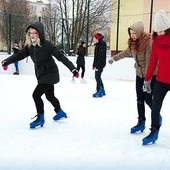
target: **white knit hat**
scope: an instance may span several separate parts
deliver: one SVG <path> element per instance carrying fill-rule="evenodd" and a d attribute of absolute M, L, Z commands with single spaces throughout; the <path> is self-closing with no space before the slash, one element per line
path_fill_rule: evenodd
<path fill-rule="evenodd" d="M 166 15 L 164 10 L 162 10 L 158 11 L 155 15 L 154 21 L 154 25 L 153 30 L 156 32 L 164 31 L 168 29 L 169 27 L 170 29 L 170 22 L 167 16 L 168 15 Z"/>

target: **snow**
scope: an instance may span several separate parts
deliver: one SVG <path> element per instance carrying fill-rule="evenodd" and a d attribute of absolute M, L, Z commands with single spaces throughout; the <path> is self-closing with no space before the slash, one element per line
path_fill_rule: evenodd
<path fill-rule="evenodd" d="M 134 134 L 130 134 L 130 128 L 137 123 L 137 119 L 136 98 L 135 89 L 133 60 L 129 59 L 114 63 L 111 65 L 107 64 L 103 74 L 103 79 L 106 91 L 106 96 L 99 98 L 93 98 L 92 95 L 95 91 L 95 86 L 94 73 L 91 69 L 92 57 L 86 57 L 86 69 L 85 78 L 88 84 L 81 84 L 80 79 L 76 79 L 75 83 L 71 83 L 71 74 L 66 67 L 57 62 L 60 70 L 61 82 L 55 85 L 55 92 L 56 96 L 60 101 L 62 108 L 67 114 L 70 117 L 56 122 L 52 119 L 55 114 L 52 105 L 43 97 L 45 108 L 45 123 L 43 128 L 29 129 L 29 123 L 33 120 L 29 119 L 36 114 L 35 106 L 32 97 L 32 93 L 37 83 L 31 67 L 33 67 L 30 58 L 28 64 L 24 61 L 20 62 L 21 75 L 17 76 L 12 74 L 13 66 L 9 65 L 9 70 L 5 72 L 0 67 L 0 80 L 1 84 L 0 93 L 1 112 L 0 135 L 0 169 L 7 170 L 16 170 L 20 169 L 29 170 L 38 170 L 42 169 L 57 170 L 134 170 L 148 170 L 152 169 L 159 170 L 165 170 L 169 169 L 170 163 L 170 114 L 168 114 L 170 107 L 169 103 L 170 97 L 169 92 L 164 101 L 161 112 L 163 119 L 163 124 L 160 130 L 159 137 L 155 144 L 144 146 L 142 144 L 142 139 L 150 133 L 150 110 L 146 105 L 146 130 L 142 133 Z M 75 64 L 75 57 L 69 57 Z M 1 59 L 7 57 L 7 55 L 0 55 Z"/>

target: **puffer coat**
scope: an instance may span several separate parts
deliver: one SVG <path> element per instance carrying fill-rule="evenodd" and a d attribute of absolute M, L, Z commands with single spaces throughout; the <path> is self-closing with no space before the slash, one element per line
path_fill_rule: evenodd
<path fill-rule="evenodd" d="M 61 62 L 71 71 L 72 71 L 77 68 L 73 65 L 73 64 L 66 56 L 63 52 L 59 50 L 50 42 L 45 39 L 44 33 L 44 29 L 43 24 L 39 22 L 35 22 L 35 23 L 29 25 L 26 29 L 27 32 L 29 28 L 33 28 L 37 30 L 38 31 L 41 43 L 40 44 L 41 46 L 36 45 L 36 46 L 31 45 L 31 47 L 28 47 L 27 45 L 16 54 L 15 54 L 4 60 L 7 64 L 8 65 L 15 62 L 15 61 L 19 61 L 22 60 L 27 57 L 30 56 L 34 64 L 36 78 L 37 78 L 38 83 L 47 84 L 54 84 L 59 82 L 60 81 L 59 72 L 58 68 L 53 57 L 54 56 L 57 60 Z"/>
<path fill-rule="evenodd" d="M 102 40 L 99 40 L 99 42 L 95 44 L 94 57 L 93 63 L 93 67 L 95 67 L 97 69 L 103 69 L 106 65 L 106 55 L 107 47 L 106 43 Z"/>
<path fill-rule="evenodd" d="M 130 29 L 134 30 L 137 34 L 137 36 L 139 40 L 139 47 L 138 51 L 133 50 L 128 47 L 127 49 L 121 52 L 116 55 L 112 56 L 115 62 L 126 57 L 129 57 L 134 58 L 135 62 L 134 66 L 136 70 L 136 76 L 137 74 L 140 78 L 144 78 L 146 73 L 146 72 L 149 62 L 151 50 L 151 34 L 147 33 L 144 32 L 144 28 L 143 23 L 139 21 L 135 23 L 128 28 L 128 33 Z M 154 73 L 155 76 L 156 72 L 156 70 Z"/>

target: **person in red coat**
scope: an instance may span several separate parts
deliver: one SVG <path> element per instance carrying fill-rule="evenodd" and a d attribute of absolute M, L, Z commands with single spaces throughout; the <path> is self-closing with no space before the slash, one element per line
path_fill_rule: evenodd
<path fill-rule="evenodd" d="M 145 145 L 149 143 L 154 143 L 158 138 L 159 129 L 160 129 L 162 122 L 162 118 L 160 114 L 160 112 L 162 105 L 164 99 L 167 93 L 170 89 L 170 22 L 167 16 L 166 15 L 164 10 L 160 10 L 159 12 L 155 14 L 154 24 L 153 39 L 152 51 L 151 52 L 150 61 L 147 70 L 144 83 L 145 90 L 149 93 L 151 93 L 150 82 L 151 79 L 154 71 L 156 67 L 158 68 L 156 78 L 156 80 L 153 92 L 153 100 L 151 112 L 151 131 L 149 135 L 143 139 L 143 144 Z"/>

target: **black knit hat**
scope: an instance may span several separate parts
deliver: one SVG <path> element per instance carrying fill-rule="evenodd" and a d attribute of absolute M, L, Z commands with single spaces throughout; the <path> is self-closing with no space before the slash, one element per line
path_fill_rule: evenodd
<path fill-rule="evenodd" d="M 81 45 L 85 44 L 85 41 L 81 41 Z"/>

